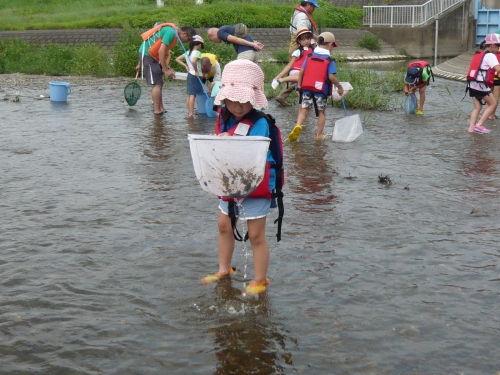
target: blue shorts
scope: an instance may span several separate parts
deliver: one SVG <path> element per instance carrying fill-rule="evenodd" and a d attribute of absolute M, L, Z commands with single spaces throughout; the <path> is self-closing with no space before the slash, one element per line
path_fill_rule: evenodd
<path fill-rule="evenodd" d="M 271 203 L 272 199 L 258 198 L 247 198 L 242 201 L 243 211 L 241 215 L 240 214 L 237 206 L 235 203 L 236 216 L 243 220 L 249 220 L 261 218 L 266 216 L 270 213 Z M 221 199 L 219 201 L 219 208 L 224 215 L 228 215 L 228 202 Z"/>
<path fill-rule="evenodd" d="M 187 75 L 187 94 L 189 95 L 193 95 L 204 94 L 203 88 L 201 85 L 200 81 L 196 76 L 189 73 Z"/>

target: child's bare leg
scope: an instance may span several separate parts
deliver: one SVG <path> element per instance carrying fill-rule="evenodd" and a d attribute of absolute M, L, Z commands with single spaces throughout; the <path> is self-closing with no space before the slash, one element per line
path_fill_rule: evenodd
<path fill-rule="evenodd" d="M 229 216 L 224 214 L 225 213 L 220 212 L 218 223 L 219 234 L 218 243 L 219 271 L 219 273 L 228 273 L 231 267 L 232 257 L 234 251 L 235 245 L 235 240 L 233 234 L 233 230 L 231 224 L 231 220 Z"/>
<path fill-rule="evenodd" d="M 500 95 L 500 86 L 494 86 L 493 89 L 493 94 L 495 106 L 495 110 L 493 112 L 490 116 L 487 117 L 490 119 L 495 119 L 495 113 L 498 106 L 498 102 Z"/>
<path fill-rule="evenodd" d="M 297 83 L 298 81 L 299 74 L 297 73 L 293 75 L 280 78 L 279 81 L 282 83 Z"/>
<path fill-rule="evenodd" d="M 318 128 L 316 136 L 316 140 L 322 139 L 322 135 L 326 121 L 326 115 L 325 110 L 321 110 L 323 111 L 319 111 L 318 122 Z"/>
<path fill-rule="evenodd" d="M 195 99 L 195 95 L 188 95 L 187 101 L 188 103 L 188 116 L 194 116 L 194 111 Z"/>
<path fill-rule="evenodd" d="M 300 107 L 298 116 L 297 123 L 298 125 L 302 125 L 305 120 L 307 117 L 309 113 L 310 109 L 308 108 L 304 108 Z"/>
<path fill-rule="evenodd" d="M 418 109 L 422 111 L 423 111 L 423 107 L 425 102 L 426 94 L 425 95 L 426 87 L 427 86 L 422 86 L 424 87 L 419 88 L 419 104 L 417 108 Z"/>
<path fill-rule="evenodd" d="M 474 127 L 476 123 L 480 112 L 482 108 L 482 106 L 480 102 L 474 97 L 472 98 L 473 100 L 474 108 L 471 113 L 470 120 L 469 128 L 468 130 L 469 132 L 473 132 L 474 131 Z"/>
<path fill-rule="evenodd" d="M 247 221 L 249 238 L 252 247 L 254 260 L 254 277 L 255 281 L 260 282 L 265 281 L 269 265 L 270 253 L 267 241 L 265 235 L 266 217 L 259 218 Z"/>
<path fill-rule="evenodd" d="M 493 114 L 496 108 L 495 102 L 494 98 L 492 94 L 486 96 L 482 99 L 485 101 L 487 105 L 485 110 L 484 110 L 483 114 L 480 119 L 477 123 L 477 125 L 482 126 L 484 125 L 489 116 Z"/>

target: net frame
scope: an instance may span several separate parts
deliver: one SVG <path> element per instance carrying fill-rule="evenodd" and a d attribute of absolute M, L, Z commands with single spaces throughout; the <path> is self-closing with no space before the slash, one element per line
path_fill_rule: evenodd
<path fill-rule="evenodd" d="M 124 97 L 126 101 L 129 106 L 133 106 L 137 103 L 141 96 L 142 92 L 141 86 L 137 83 L 137 80 L 139 72 L 137 72 L 136 76 L 135 81 L 131 82 L 127 84 L 124 90 Z"/>

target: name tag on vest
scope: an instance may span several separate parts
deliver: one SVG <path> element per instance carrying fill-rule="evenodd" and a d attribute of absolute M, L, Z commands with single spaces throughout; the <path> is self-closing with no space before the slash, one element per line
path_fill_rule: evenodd
<path fill-rule="evenodd" d="M 243 136 L 247 135 L 250 128 L 250 125 L 242 123 L 239 123 L 236 128 L 234 132 L 234 135 L 239 135 Z"/>

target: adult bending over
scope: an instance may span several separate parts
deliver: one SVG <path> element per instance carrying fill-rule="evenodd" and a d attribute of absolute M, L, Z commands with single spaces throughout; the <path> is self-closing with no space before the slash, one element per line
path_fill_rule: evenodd
<path fill-rule="evenodd" d="M 193 36 L 196 35 L 196 31 L 193 27 L 189 26 L 178 28 L 173 24 L 157 22 L 153 28 L 142 34 L 143 42 L 139 49 L 139 61 L 136 67 L 136 71 L 142 70 L 148 84 L 153 86 L 151 93 L 155 115 L 161 115 L 167 112 L 164 107 L 162 98 L 163 76 L 165 75 L 170 79 L 174 77 L 175 73 L 169 66 L 171 49 L 177 44 L 177 34 L 183 43 L 190 41 Z"/>
<path fill-rule="evenodd" d="M 239 60 L 243 59 L 258 63 L 258 58 L 259 56 L 258 51 L 262 50 L 264 46 L 261 42 L 254 41 L 248 33 L 242 38 L 236 36 L 236 30 L 235 26 L 222 26 L 219 28 L 210 28 L 207 32 L 208 37 L 212 42 L 217 43 L 224 42 L 228 44 L 232 44 L 237 54 L 237 59 Z"/>

